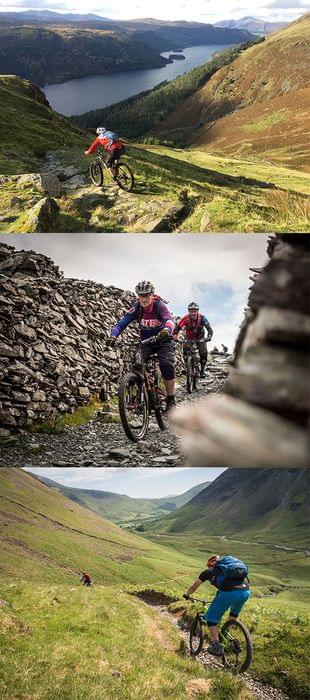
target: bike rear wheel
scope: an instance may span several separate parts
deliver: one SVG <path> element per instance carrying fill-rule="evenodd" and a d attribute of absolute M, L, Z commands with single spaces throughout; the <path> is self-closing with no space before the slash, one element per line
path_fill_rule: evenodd
<path fill-rule="evenodd" d="M 90 178 L 92 182 L 95 186 L 99 187 L 103 184 L 104 176 L 102 167 L 100 162 L 97 158 L 97 160 L 92 161 L 89 167 L 89 170 Z"/>
<path fill-rule="evenodd" d="M 144 382 L 140 376 L 134 373 L 129 373 L 122 378 L 120 383 L 118 392 L 119 412 L 123 428 L 128 438 L 132 441 L 136 443 L 143 439 L 146 434 L 149 422 L 149 409 L 148 398 Z"/>
<path fill-rule="evenodd" d="M 166 409 L 166 394 L 162 385 L 161 387 L 162 381 L 157 371 L 155 375 L 154 388 L 154 411 L 156 419 L 160 429 L 163 431 L 168 428 L 168 422 L 166 417 L 164 413 Z"/>
<path fill-rule="evenodd" d="M 187 393 L 191 394 L 193 390 L 193 385 L 194 377 L 193 368 L 192 357 L 190 353 L 189 353 L 186 358 L 186 375 Z"/>
<path fill-rule="evenodd" d="M 199 654 L 202 649 L 203 645 L 204 637 L 204 626 L 202 622 L 199 614 L 197 614 L 192 623 L 190 630 L 189 641 L 190 651 L 191 655 L 196 656 Z"/>
<path fill-rule="evenodd" d="M 123 190 L 129 192 L 133 190 L 134 184 L 134 177 L 133 173 L 131 169 L 128 165 L 123 163 L 119 163 L 116 167 L 117 172 L 116 175 L 116 181 L 119 187 Z"/>
<path fill-rule="evenodd" d="M 220 641 L 223 647 L 224 654 L 223 657 L 223 665 L 235 673 L 243 673 L 248 669 L 252 661 L 253 655 L 253 647 L 249 632 L 243 623 L 238 620 L 227 620 L 222 627 L 220 633 Z"/>

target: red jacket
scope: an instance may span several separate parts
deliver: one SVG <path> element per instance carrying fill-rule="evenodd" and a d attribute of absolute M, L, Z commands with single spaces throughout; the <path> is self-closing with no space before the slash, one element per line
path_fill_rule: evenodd
<path fill-rule="evenodd" d="M 90 146 L 86 152 L 87 155 L 90 155 L 96 151 L 99 146 L 110 152 L 124 145 L 123 141 L 121 139 L 111 144 L 110 139 L 104 136 L 97 136 Z"/>

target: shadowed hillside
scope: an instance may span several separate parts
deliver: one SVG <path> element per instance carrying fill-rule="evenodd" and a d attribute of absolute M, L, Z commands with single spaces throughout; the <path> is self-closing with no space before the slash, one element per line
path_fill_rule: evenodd
<path fill-rule="evenodd" d="M 223 473 L 204 490 L 176 512 L 170 515 L 163 521 L 154 525 L 154 530 L 167 533 L 199 533 L 207 535 L 241 533 L 247 539 L 270 542 L 298 547 L 308 546 L 308 514 L 307 495 L 309 488 L 309 473 L 307 469 L 229 469 Z M 151 523 L 148 528 L 153 529 Z"/>

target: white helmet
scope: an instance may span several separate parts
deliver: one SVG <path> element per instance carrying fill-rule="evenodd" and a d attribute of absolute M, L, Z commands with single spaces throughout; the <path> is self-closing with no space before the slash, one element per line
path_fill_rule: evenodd
<path fill-rule="evenodd" d="M 98 135 L 102 134 L 108 130 L 105 127 L 101 126 L 96 129 L 97 136 Z"/>
<path fill-rule="evenodd" d="M 137 295 L 144 294 L 150 294 L 155 292 L 155 288 L 153 284 L 149 281 L 143 280 L 136 285 L 135 290 L 135 291 Z"/>

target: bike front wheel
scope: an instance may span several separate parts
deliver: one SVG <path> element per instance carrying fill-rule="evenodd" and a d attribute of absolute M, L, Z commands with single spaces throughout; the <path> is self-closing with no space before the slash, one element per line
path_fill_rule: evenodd
<path fill-rule="evenodd" d="M 197 614 L 193 621 L 191 625 L 189 639 L 190 652 L 192 656 L 197 656 L 200 652 L 202 650 L 204 637 L 204 626 L 202 622 L 199 614 Z"/>
<path fill-rule="evenodd" d="M 145 437 L 149 422 L 149 409 L 148 398 L 144 382 L 140 376 L 134 373 L 129 373 L 123 377 L 120 383 L 118 392 L 119 412 L 123 428 L 128 438 L 133 442 L 137 443 Z"/>
<path fill-rule="evenodd" d="M 119 163 L 116 167 L 117 171 L 116 176 L 116 181 L 119 187 L 124 191 L 131 192 L 134 186 L 134 177 L 133 173 L 131 169 L 128 165 L 123 163 Z"/>
<path fill-rule="evenodd" d="M 220 633 L 220 639 L 223 649 L 223 665 L 235 673 L 243 673 L 248 669 L 252 661 L 253 655 L 253 650 L 252 641 L 249 632 L 243 623 L 238 620 L 227 620 L 222 627 Z"/>
<path fill-rule="evenodd" d="M 164 431 L 168 428 L 168 422 L 165 416 L 166 406 L 166 393 L 162 385 L 162 381 L 157 373 L 155 376 L 154 391 L 155 396 L 154 405 L 154 411 L 156 419 L 160 429 Z"/>
<path fill-rule="evenodd" d="M 194 376 L 192 358 L 190 354 L 188 354 L 186 358 L 186 375 L 187 393 L 191 394 L 193 390 Z"/>
<path fill-rule="evenodd" d="M 89 170 L 90 178 L 92 182 L 95 186 L 100 187 L 103 183 L 104 177 L 103 170 L 101 164 L 99 160 L 95 160 L 90 163 Z"/>
<path fill-rule="evenodd" d="M 199 370 L 199 366 L 197 360 L 193 359 L 193 364 L 192 368 L 193 376 L 193 390 L 197 390 L 198 389 L 198 385 L 199 375 L 200 374 Z"/>

